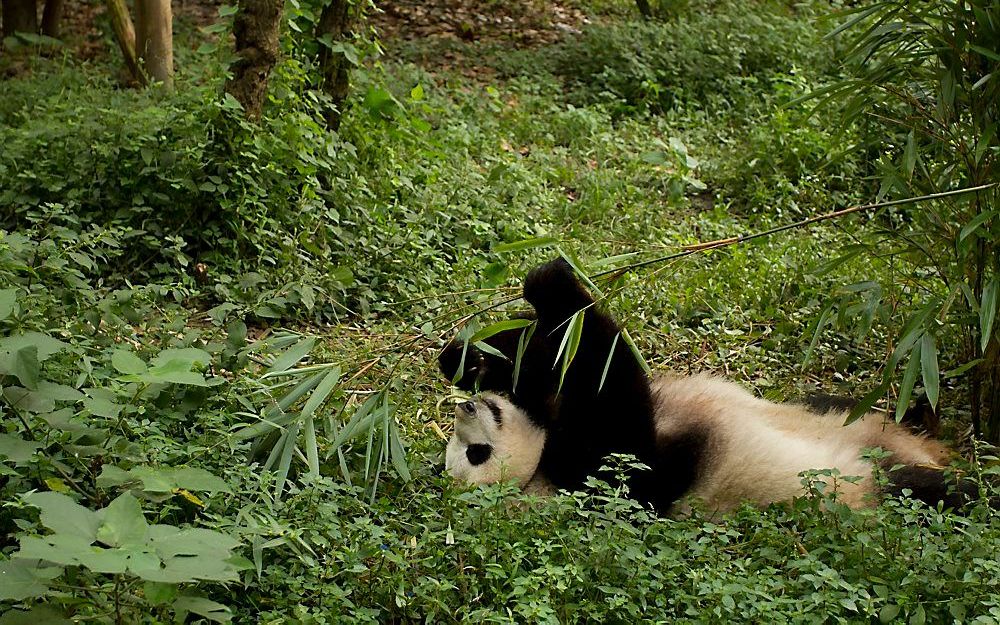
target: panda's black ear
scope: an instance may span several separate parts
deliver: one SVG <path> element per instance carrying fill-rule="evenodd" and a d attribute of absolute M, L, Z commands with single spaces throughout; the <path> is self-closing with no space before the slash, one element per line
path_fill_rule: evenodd
<path fill-rule="evenodd" d="M 593 303 L 594 300 L 578 279 L 573 269 L 567 261 L 560 257 L 536 267 L 529 272 L 525 279 L 523 296 L 535 309 L 539 319 L 543 325 L 558 324 L 577 311 Z"/>
<path fill-rule="evenodd" d="M 475 385 L 478 372 L 482 365 L 482 357 L 478 350 L 471 347 L 466 350 L 462 341 L 452 341 L 442 350 L 438 357 L 438 362 L 440 370 L 446 379 L 450 381 L 463 390 L 471 391 Z M 460 365 L 464 370 L 461 376 L 457 376 Z M 462 351 L 466 351 L 464 364 L 462 360 Z"/>

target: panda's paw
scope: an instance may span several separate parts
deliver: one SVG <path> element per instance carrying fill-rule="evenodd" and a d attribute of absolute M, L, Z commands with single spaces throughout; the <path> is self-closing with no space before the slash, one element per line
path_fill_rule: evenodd
<path fill-rule="evenodd" d="M 485 365 L 484 357 L 479 350 L 471 346 L 465 349 L 462 341 L 454 341 L 446 345 L 439 355 L 438 360 L 439 368 L 446 379 L 465 390 L 472 390 L 476 380 Z M 465 363 L 462 362 L 463 351 L 465 351 Z M 459 376 L 460 365 L 463 370 Z"/>
<path fill-rule="evenodd" d="M 523 296 L 536 310 L 540 317 L 555 313 L 571 314 L 593 302 L 592 298 L 577 278 L 573 269 L 564 258 L 560 257 L 531 269 L 525 279 Z"/>

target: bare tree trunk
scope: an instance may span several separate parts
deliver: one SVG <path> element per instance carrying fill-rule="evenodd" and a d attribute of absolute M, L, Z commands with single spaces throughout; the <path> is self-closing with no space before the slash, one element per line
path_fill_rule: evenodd
<path fill-rule="evenodd" d="M 636 4 L 639 11 L 643 18 L 648 19 L 652 18 L 652 12 L 651 7 L 648 0 L 636 0 Z"/>
<path fill-rule="evenodd" d="M 64 0 L 46 0 L 44 7 L 42 18 L 41 29 L 42 34 L 54 38 L 59 38 L 61 33 L 60 28 L 64 4 Z"/>
<path fill-rule="evenodd" d="M 172 21 L 170 0 L 135 0 L 136 18 L 136 50 L 140 65 L 154 81 L 162 83 L 169 91 L 173 86 Z"/>
<path fill-rule="evenodd" d="M 1 32 L 4 37 L 12 36 L 17 32 L 36 34 L 38 30 L 38 22 L 36 0 L 2 0 L 2 14 L 3 20 Z"/>
<path fill-rule="evenodd" d="M 107 6 L 116 39 L 121 50 L 127 67 L 133 78 L 141 85 L 146 85 L 145 75 L 140 67 L 136 52 L 136 34 L 124 0 L 107 0 Z"/>
<path fill-rule="evenodd" d="M 342 113 L 349 91 L 349 62 L 342 52 L 334 52 L 328 46 L 321 43 L 319 59 L 324 91 L 331 99 L 332 105 L 325 114 L 327 127 L 333 131 L 339 128 Z M 332 42 L 342 41 L 350 35 L 351 21 L 350 4 L 349 0 L 330 0 L 329 4 L 325 6 L 321 14 L 316 33 L 317 39 L 325 38 Z"/>
<path fill-rule="evenodd" d="M 265 102 L 269 74 L 278 60 L 280 26 L 284 0 L 238 0 L 238 10 L 234 22 L 235 49 L 238 59 L 232 68 L 233 74 L 226 84 L 225 90 L 241 103 L 247 118 L 256 120 L 260 117 Z"/>

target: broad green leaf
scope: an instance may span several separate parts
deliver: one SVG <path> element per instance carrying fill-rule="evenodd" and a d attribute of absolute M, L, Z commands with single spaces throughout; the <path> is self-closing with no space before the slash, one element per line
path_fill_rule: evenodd
<path fill-rule="evenodd" d="M 40 511 L 40 520 L 45 527 L 58 534 L 74 536 L 93 542 L 96 538 L 100 520 L 95 512 L 77 503 L 71 498 L 63 494 L 52 492 L 35 492 L 23 496 L 24 500 L 31 505 L 37 507 Z"/>
<path fill-rule="evenodd" d="M 143 515 L 139 501 L 129 493 L 123 493 L 100 512 L 102 523 L 97 532 L 97 539 L 104 544 L 115 547 L 126 545 L 140 545 L 146 541 L 148 533 L 148 525 Z"/>
<path fill-rule="evenodd" d="M 297 363 L 309 353 L 315 344 L 315 338 L 306 338 L 301 340 L 288 349 L 275 359 L 267 370 L 266 374 L 272 374 L 289 370 L 293 365 Z"/>
<path fill-rule="evenodd" d="M 19 559 L 0 561 L 0 600 L 21 601 L 26 599 L 44 596 L 49 591 L 45 580 L 52 579 L 56 575 L 50 575 L 49 571 L 59 573 L 61 569 L 50 567 L 38 567 L 35 563 Z M 7 618 L 10 613 L 5 613 L 0 619 L 0 623 L 6 621 L 10 623 L 21 622 Z M 31 625 L 36 625 L 41 622 L 36 621 Z"/>
<path fill-rule="evenodd" d="M 41 560 L 65 566 L 78 564 L 77 556 L 92 552 L 92 541 L 78 536 L 66 534 L 52 534 L 45 536 L 22 536 L 19 541 L 20 550 L 14 554 L 14 558 L 30 560 Z"/>
<path fill-rule="evenodd" d="M 120 412 L 125 407 L 121 405 L 108 400 L 102 397 L 87 397 L 82 400 L 84 408 L 93 415 L 113 419 L 117 418 Z"/>
<path fill-rule="evenodd" d="M 19 386 L 8 386 L 3 388 L 3 395 L 11 407 L 19 411 L 40 414 L 52 413 L 55 409 L 55 401 L 38 393 Z"/>
<path fill-rule="evenodd" d="M 16 377 L 24 387 L 30 390 L 35 390 L 38 386 L 41 369 L 36 345 L 26 345 L 15 351 L 0 355 L 0 371 Z"/>
<path fill-rule="evenodd" d="M 172 470 L 172 477 L 176 487 L 189 490 L 194 490 L 208 492 L 217 492 L 232 493 L 230 486 L 225 481 L 206 470 L 194 467 L 179 467 Z"/>
<path fill-rule="evenodd" d="M 174 601 L 173 606 L 174 611 L 178 613 L 182 620 L 187 613 L 192 613 L 218 623 L 227 623 L 232 620 L 232 614 L 229 608 L 222 604 L 200 597 L 183 596 Z"/>
<path fill-rule="evenodd" d="M 993 328 L 998 308 L 998 294 L 1000 294 L 1000 274 L 995 274 L 992 279 L 983 289 L 982 302 L 980 305 L 980 328 L 981 350 L 985 352 L 993 332 Z"/>
<path fill-rule="evenodd" d="M 199 386 L 210 386 L 202 374 L 192 370 L 195 362 L 184 358 L 178 358 L 169 360 L 158 359 L 158 364 L 151 366 L 142 378 L 150 383 L 169 383 Z"/>
<path fill-rule="evenodd" d="M 162 605 L 176 598 L 178 591 L 178 584 L 173 584 L 147 581 L 143 585 L 143 597 L 153 605 Z"/>
<path fill-rule="evenodd" d="M 895 419 L 897 423 L 901 422 L 905 413 L 908 408 L 913 388 L 915 384 L 917 373 L 920 368 L 921 359 L 920 355 L 921 349 L 921 343 L 916 343 L 913 347 L 910 354 L 908 363 L 902 379 L 899 395 L 896 407 Z"/>
<path fill-rule="evenodd" d="M 124 350 L 115 350 L 112 355 L 111 361 L 113 366 L 118 373 L 127 374 L 140 375 L 146 373 L 147 369 L 146 364 L 140 358 L 130 351 Z"/>
<path fill-rule="evenodd" d="M 34 346 L 37 350 L 37 358 L 39 362 L 43 362 L 56 353 L 65 349 L 69 348 L 69 345 L 59 340 L 37 332 L 28 332 L 0 339 L 0 352 L 15 352 L 27 346 Z"/>
<path fill-rule="evenodd" d="M 56 401 L 69 401 L 74 402 L 78 401 L 84 397 L 83 393 L 70 386 L 54 383 L 44 380 L 40 380 L 36 391 L 35 392 L 39 397 Z"/>
<path fill-rule="evenodd" d="M 120 486 L 127 483 L 140 481 L 136 477 L 129 472 L 110 464 L 104 464 L 102 468 L 101 474 L 97 477 L 96 482 L 97 486 L 105 489 Z"/>
<path fill-rule="evenodd" d="M 0 321 L 4 320 L 12 314 L 16 301 L 17 289 L 10 288 L 8 289 L 0 289 Z"/>
<path fill-rule="evenodd" d="M 937 355 L 937 349 L 934 336 L 928 332 L 923 335 L 920 348 L 922 378 L 927 398 L 931 405 L 931 407 L 936 409 L 938 398 L 940 382 Z"/>
<path fill-rule="evenodd" d="M 11 463 L 17 465 L 30 462 L 36 450 L 41 447 L 40 443 L 32 441 L 27 441 L 17 436 L 0 433 L 0 458 L 4 458 Z"/>
<path fill-rule="evenodd" d="M 557 243 L 558 239 L 554 237 L 542 236 L 544 237 L 535 237 L 514 242 L 502 244 L 493 247 L 493 251 L 497 253 L 502 253 L 520 251 L 531 249 L 551 246 Z"/>
<path fill-rule="evenodd" d="M 881 608 L 879 612 L 879 621 L 882 623 L 891 623 L 896 619 L 900 612 L 900 606 L 895 604 L 887 604 Z"/>
<path fill-rule="evenodd" d="M 210 365 L 212 359 L 210 354 L 204 350 L 197 348 L 169 348 L 162 351 L 150 360 L 150 366 L 160 366 L 177 361 L 188 363 L 188 369 L 195 367 L 206 367 Z"/>
<path fill-rule="evenodd" d="M 470 343 L 475 343 L 484 340 L 502 332 L 526 327 L 535 322 L 531 319 L 509 319 L 492 324 L 474 333 L 469 340 Z"/>
<path fill-rule="evenodd" d="M 29 611 L 11 610 L 0 616 L 0 625 L 73 625 L 72 621 L 66 618 L 54 608 L 43 605 L 36 605 Z M 3 584 L 3 574 L 0 572 L 0 588 Z M 0 590 L 0 599 L 4 599 L 3 592 Z M 30 595 L 33 596 L 42 596 L 40 595 Z"/>

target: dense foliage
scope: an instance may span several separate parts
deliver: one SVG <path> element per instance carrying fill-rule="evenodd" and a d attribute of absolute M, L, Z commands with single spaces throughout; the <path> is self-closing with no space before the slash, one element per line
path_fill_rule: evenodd
<path fill-rule="evenodd" d="M 802 97 L 836 86 L 863 93 L 834 55 L 842 40 L 823 38 L 829 3 L 695 1 L 672 4 L 656 21 L 629 22 L 633 6 L 593 5 L 592 24 L 556 44 L 510 52 L 502 47 L 457 42 L 452 52 L 476 70 L 412 62 L 434 56 L 436 41 L 412 42 L 356 70 L 351 104 L 338 135 L 322 127 L 323 99 L 313 91 L 308 46 L 294 39 L 315 13 L 308 6 L 288 7 L 284 60 L 271 78 L 269 103 L 259 124 L 246 123 L 232 100 L 221 97 L 219 42 L 187 27 L 175 94 L 119 89 L 107 60 L 29 58 L 21 76 L 4 79 L 0 114 L 0 625 L 24 622 L 226 622 L 595 621 L 998 622 L 1000 519 L 981 505 L 962 517 L 900 500 L 857 512 L 825 499 L 817 481 L 795 505 L 665 521 L 636 506 L 618 484 L 593 483 L 589 491 L 524 503 L 505 485 L 463 492 L 440 473 L 450 410 L 432 359 L 439 342 L 487 306 L 509 314 L 523 272 L 558 244 L 592 273 L 668 254 L 686 244 L 735 236 L 857 203 L 876 194 L 889 164 L 918 190 L 920 167 L 955 175 L 938 186 L 977 182 L 947 163 L 948 153 L 913 115 L 905 128 L 849 119 Z M 924 258 L 899 282 L 896 262 L 881 254 L 885 228 L 923 228 L 934 214 L 909 207 L 663 263 L 599 284 L 655 370 L 719 371 L 779 400 L 820 389 L 884 397 L 884 356 L 896 348 L 903 320 L 924 304 L 912 292 L 954 304 L 953 284 L 929 279 Z M 942 379 L 937 390 L 947 436 L 961 440 L 969 421 L 960 368 L 970 357 L 936 332 Z M 991 250 L 996 206 L 961 203 L 943 231 Z M 961 444 L 971 476 L 990 494 L 996 461 L 974 439 Z M 982 326 L 985 277 L 957 324 Z M 955 89 L 956 97 L 995 111 L 977 92 L 994 81 Z M 847 240 L 876 254 L 832 254 Z M 992 168 L 996 157 L 994 133 L 979 156 Z M 933 86 L 935 65 L 913 70 Z"/>

